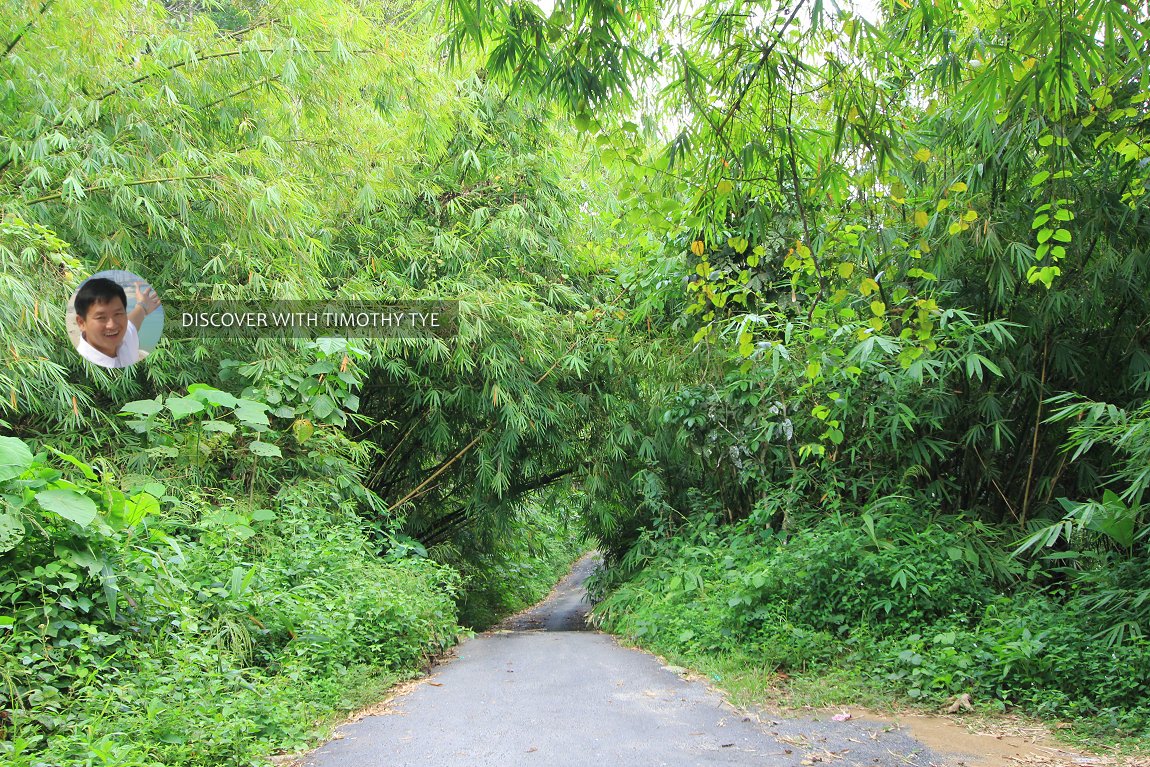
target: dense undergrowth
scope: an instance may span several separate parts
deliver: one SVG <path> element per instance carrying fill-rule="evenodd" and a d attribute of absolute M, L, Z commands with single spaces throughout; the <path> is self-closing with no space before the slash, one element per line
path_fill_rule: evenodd
<path fill-rule="evenodd" d="M 24 442 L 3 438 L 5 490 L 25 499 L 16 521 L 29 529 L 23 540 L 11 540 L 0 570 L 7 616 L 0 651 L 5 711 L 3 751 L 6 765 L 250 764 L 259 754 L 302 746 L 334 711 L 354 706 L 358 695 L 411 674 L 455 640 L 458 573 L 423 558 L 381 558 L 353 507 L 328 481 L 304 480 L 272 499 L 259 494 L 260 509 L 219 489 L 164 485 L 152 478 L 124 494 L 81 461 L 45 449 L 34 456 Z"/>
<path fill-rule="evenodd" d="M 703 518 L 667 537 L 644 536 L 616 569 L 603 572 L 594 586 L 603 598 L 596 611 L 602 625 L 651 649 L 694 665 L 758 669 L 763 677 L 748 699 L 762 703 L 786 687 L 808 688 L 801 701 L 816 700 L 821 705 L 848 705 L 857 700 L 896 700 L 937 710 L 966 693 L 981 710 L 1012 710 L 1049 718 L 1078 720 L 1075 733 L 1136 742 L 1150 733 L 1150 641 L 1141 636 L 1116 646 L 1107 643 L 1090 603 L 1108 591 L 1113 596 L 1148 586 L 1144 559 L 1129 561 L 1123 572 L 1094 573 L 1044 588 L 1036 587 L 1002 541 L 972 519 L 908 509 L 900 500 L 872 513 L 807 520 L 789 532 L 773 532 L 755 519 L 722 528 Z M 825 679 L 831 671 L 838 680 L 833 690 Z"/>

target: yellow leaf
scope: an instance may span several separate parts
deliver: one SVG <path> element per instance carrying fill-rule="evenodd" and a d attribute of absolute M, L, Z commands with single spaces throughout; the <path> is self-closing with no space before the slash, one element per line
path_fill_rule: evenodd
<path fill-rule="evenodd" d="M 921 228 L 925 228 L 928 224 L 929 220 L 928 214 L 924 211 L 916 211 L 914 215 L 914 221 L 915 225 Z"/>
<path fill-rule="evenodd" d="M 860 290 L 864 296 L 868 296 L 877 291 L 878 291 L 879 287 L 876 281 L 869 277 L 865 277 L 860 284 Z"/>
<path fill-rule="evenodd" d="M 950 204 L 950 201 L 945 199 L 940 199 L 937 204 L 936 210 L 940 212 L 948 208 Z"/>
<path fill-rule="evenodd" d="M 970 209 L 963 214 L 962 219 L 967 222 L 972 222 L 978 219 L 978 214 L 976 210 Z"/>
<path fill-rule="evenodd" d="M 731 181 L 724 179 L 717 184 L 716 190 L 719 195 L 726 195 L 733 191 L 734 186 Z"/>
<path fill-rule="evenodd" d="M 961 192 L 966 192 L 968 189 L 968 185 L 964 182 L 957 182 L 949 187 L 950 191 L 958 193 Z"/>
<path fill-rule="evenodd" d="M 916 151 L 914 155 L 914 158 L 919 161 L 924 163 L 931 159 L 932 155 L 931 151 L 924 147 Z"/>
<path fill-rule="evenodd" d="M 881 301 L 874 301 L 869 305 L 872 312 L 876 317 L 880 317 L 884 315 L 886 311 L 886 305 Z"/>
<path fill-rule="evenodd" d="M 855 270 L 855 266 L 853 263 L 845 262 L 838 265 L 838 275 L 844 279 L 849 279 Z"/>
<path fill-rule="evenodd" d="M 702 256 L 704 251 L 704 243 L 700 240 L 695 240 L 691 245 L 691 250 L 694 255 L 698 256 Z"/>

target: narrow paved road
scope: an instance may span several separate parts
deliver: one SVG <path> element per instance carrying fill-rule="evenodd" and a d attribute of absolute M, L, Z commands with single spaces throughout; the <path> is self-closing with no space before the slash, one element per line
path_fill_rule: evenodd
<path fill-rule="evenodd" d="M 501 629 L 469 639 L 458 648 L 458 657 L 440 667 L 433 675 L 390 703 L 381 715 L 369 716 L 342 727 L 336 738 L 303 759 L 305 767 L 586 767 L 699 767 L 713 765 L 876 767 L 923 767 L 956 764 L 885 724 L 804 719 L 771 720 L 737 712 L 701 682 L 689 681 L 648 654 L 619 646 L 611 636 L 586 629 L 583 581 L 596 565 L 585 557 L 544 603 L 506 622 Z"/>

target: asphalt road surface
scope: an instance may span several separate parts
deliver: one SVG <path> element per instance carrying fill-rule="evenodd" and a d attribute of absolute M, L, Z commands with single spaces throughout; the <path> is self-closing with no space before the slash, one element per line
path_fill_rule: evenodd
<path fill-rule="evenodd" d="M 469 639 L 458 648 L 457 657 L 383 708 L 385 712 L 342 726 L 334 739 L 302 759 L 306 767 L 616 767 L 700 767 L 714 765 L 874 767 L 926 767 L 963 763 L 933 752 L 903 732 L 882 723 L 807 719 L 774 719 L 733 709 L 703 683 L 689 680 L 648 653 L 619 646 L 612 636 L 586 629 L 587 608 L 582 583 L 596 565 L 590 557 L 583 559 L 545 602 L 504 623 L 500 629 Z"/>

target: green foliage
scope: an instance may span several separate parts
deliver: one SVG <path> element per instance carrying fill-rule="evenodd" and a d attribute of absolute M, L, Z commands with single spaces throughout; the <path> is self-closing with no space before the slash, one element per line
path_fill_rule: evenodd
<path fill-rule="evenodd" d="M 559 579 L 566 574 L 574 560 L 586 551 L 588 546 L 575 518 L 564 508 L 556 506 L 529 509 L 517 526 L 517 535 L 511 536 L 478 557 L 454 558 L 446 553 L 442 556 L 458 568 L 463 580 L 462 593 L 458 603 L 460 624 L 479 631 L 489 628 L 502 618 L 532 605 L 544 598 Z"/>
<path fill-rule="evenodd" d="M 0 591 L 5 619 L 0 624 L 1 699 L 7 715 L 0 747 L 9 764 L 206 764 L 245 763 L 272 749 L 298 747 L 312 736 L 313 721 L 345 703 L 350 690 L 384 676 L 393 680 L 421 667 L 455 640 L 456 572 L 425 559 L 381 559 L 365 533 L 353 500 L 327 479 L 311 480 L 303 470 L 276 497 L 232 498 L 222 489 L 162 484 L 150 478 L 137 488 L 124 490 L 110 467 L 98 474 L 92 465 L 51 448 L 36 454 L 22 439 L 0 437 L 5 553 L 0 558 Z M 191 386 L 189 398 L 166 398 L 173 417 L 188 413 L 188 402 L 203 403 L 205 413 L 224 406 L 249 427 L 260 420 L 243 400 L 211 387 Z M 159 401 L 131 402 L 132 417 L 156 419 Z M 127 742 L 116 735 L 126 731 L 137 734 Z"/>
<path fill-rule="evenodd" d="M 662 341 L 668 369 L 643 377 L 639 407 L 620 410 L 618 432 L 634 435 L 611 473 L 615 487 L 588 517 L 614 568 L 600 579 L 606 624 L 676 651 L 765 653 L 791 663 L 804 656 L 780 650 L 791 627 L 823 632 L 855 653 L 890 645 L 881 667 L 901 666 L 897 685 L 928 698 L 965 689 L 1036 708 L 1048 693 L 1050 711 L 1084 714 L 1125 707 L 1136 729 L 1144 728 L 1145 544 L 1146 428 L 1148 281 L 1146 15 L 1113 2 L 890 3 L 871 18 L 825 4 L 661 3 L 603 13 L 594 0 L 569 0 L 548 15 L 514 12 L 514 6 L 444 3 L 450 53 L 474 48 L 496 77 L 557 99 L 622 177 L 620 226 L 634 230 L 634 261 L 618 269 L 632 331 Z M 591 19 L 605 31 L 584 38 L 592 61 L 615 62 L 609 77 L 562 80 L 565 44 Z M 659 94 L 636 106 L 626 98 L 654 81 Z M 624 47 L 649 54 L 639 65 L 617 57 Z M 1059 668 L 1081 672 L 1075 681 L 1057 679 Z M 1105 668 L 1123 680 L 1107 691 Z M 770 641 L 753 638 L 758 619 Z M 756 556 L 738 556 L 753 539 Z M 922 508 L 945 512 L 924 521 Z"/>
<path fill-rule="evenodd" d="M 1105 403 L 1079 400 L 1068 393 L 1052 399 L 1050 403 L 1062 406 L 1049 417 L 1052 422 L 1071 422 L 1064 452 L 1075 458 L 1090 451 L 1110 451 L 1114 473 L 1104 479 L 1107 486 L 1100 500 L 1073 501 L 1064 497 L 1059 499 L 1065 515 L 1052 523 L 1047 520 L 1033 520 L 1030 534 L 1019 543 L 1016 554 L 1039 555 L 1063 578 L 1069 590 L 1069 606 L 1093 618 L 1095 630 L 1091 637 L 1108 647 L 1144 637 L 1150 630 L 1150 581 L 1145 577 L 1150 532 L 1145 513 L 1145 496 L 1150 477 L 1147 461 L 1150 451 L 1150 406 L 1145 405 L 1131 412 Z"/>
<path fill-rule="evenodd" d="M 1150 725 L 1150 688 L 1146 683 L 1150 648 L 1142 638 L 1115 649 L 1097 641 L 1089 611 L 1027 588 L 1008 596 L 982 559 L 993 555 L 1013 578 L 1004 548 L 985 549 L 983 531 L 968 518 L 927 518 L 904 509 L 900 515 L 864 515 L 858 520 L 831 518 L 788 535 L 767 534 L 751 523 L 718 528 L 703 523 L 656 542 L 648 540 L 644 565 L 630 578 L 617 572 L 599 577 L 601 601 L 595 611 L 603 625 L 657 651 L 705 665 L 724 657 L 791 674 L 822 674 L 832 666 L 853 669 L 857 686 L 887 691 L 934 704 L 965 692 L 981 703 L 1014 706 L 1039 715 L 1082 718 L 1109 735 L 1144 733 Z"/>
<path fill-rule="evenodd" d="M 863 651 L 863 662 L 870 659 L 883 674 L 882 680 L 911 697 L 936 702 L 959 693 L 969 693 L 976 699 L 1017 705 L 1037 715 L 1080 718 L 1109 735 L 1139 735 L 1150 726 L 1146 673 L 1150 665 L 1150 646 L 1141 640 L 1128 643 L 1118 652 L 1097 641 L 1088 614 L 1036 594 L 994 601 L 980 614 L 964 620 L 940 620 L 904 637 L 889 639 Z"/>
<path fill-rule="evenodd" d="M 911 3 L 882 9 L 874 19 L 823 4 L 764 8 L 719 0 L 689 7 L 664 3 L 601 19 L 610 42 L 588 39 L 591 50 L 609 52 L 622 43 L 651 52 L 650 75 L 612 73 L 634 87 L 646 76 L 666 86 L 642 114 L 648 131 L 637 130 L 632 104 L 604 101 L 590 84 L 583 99 L 560 92 L 561 103 L 594 105 L 583 130 L 607 146 L 626 180 L 627 223 L 655 241 L 640 257 L 671 279 L 634 284 L 637 306 L 651 306 L 652 291 L 663 301 L 686 280 L 685 305 L 669 328 L 703 371 L 698 385 L 726 406 L 734 389 L 779 385 L 767 400 L 777 413 L 751 414 L 732 434 L 771 420 L 785 457 L 773 451 L 755 461 L 798 482 L 808 473 L 839 469 L 848 452 L 897 468 L 856 479 L 886 494 L 907 474 L 934 484 L 930 491 L 955 509 L 977 508 L 1021 526 L 1033 515 L 1051 512 L 1056 496 L 1096 490 L 1094 479 L 1110 471 L 1103 454 L 1080 458 L 1079 471 L 1067 471 L 1059 449 L 1066 432 L 1044 422 L 1043 401 L 1057 391 L 1074 391 L 1124 407 L 1140 405 L 1148 355 L 1143 329 L 1150 307 L 1134 287 L 1147 281 L 1146 173 L 1144 157 L 1147 19 L 1104 0 L 1085 0 L 1052 8 L 1029 0 L 1008 5 Z M 558 57 L 555 43 L 595 14 L 596 3 L 570 0 L 531 24 L 495 6 L 490 13 L 464 12 L 462 3 L 445 3 L 454 47 L 466 42 L 483 49 L 494 72 L 555 95 L 553 79 L 518 74 L 548 72 Z M 514 76 L 495 65 L 508 47 L 516 51 Z M 519 45 L 532 30 L 546 30 L 546 44 Z M 888 450 L 874 452 L 877 436 L 890 436 Z M 747 514 L 752 492 L 731 513 Z M 736 438 L 736 450 L 758 451 Z"/>
<path fill-rule="evenodd" d="M 604 622 L 665 650 L 754 658 L 787 670 L 870 663 L 885 686 L 932 702 L 954 692 L 1144 730 L 1146 718 L 1148 370 L 1147 19 L 1116 2 L 893 3 L 872 20 L 827 4 L 560 1 L 550 13 L 528 3 L 445 1 L 438 21 L 394 1 L 93 3 L 53 0 L 0 11 L 6 86 L 0 97 L 0 287 L 0 419 L 0 596 L 12 615 L 0 622 L 0 688 L 9 698 L 0 746 L 12 763 L 229 764 L 301 743 L 358 674 L 385 680 L 412 671 L 453 638 L 457 600 L 466 622 L 480 627 L 535 597 L 577 550 L 569 519 L 582 519 L 612 565 L 597 581 Z M 110 266 L 142 273 L 173 307 L 204 299 L 454 300 L 459 304 L 459 338 L 285 341 L 168 336 L 132 370 L 92 369 L 68 350 L 60 307 L 86 275 Z"/>
<path fill-rule="evenodd" d="M 601 300 L 582 241 L 599 230 L 586 200 L 606 193 L 607 179 L 584 168 L 588 154 L 543 102 L 510 94 L 480 72 L 441 73 L 425 17 L 402 4 L 372 2 L 91 4 L 59 0 L 0 12 L 8 87 L 0 98 L 0 129 L 7 143 L 0 169 L 0 278 L 8 297 L 0 309 L 0 416 L 3 420 L 0 592 L 7 621 L 0 626 L 0 751 L 6 764 L 250 764 L 271 751 L 299 748 L 322 732 L 317 723 L 420 668 L 454 641 L 459 602 L 476 623 L 491 621 L 540 592 L 573 552 L 572 521 L 536 510 L 584 468 L 591 434 L 610 430 L 609 408 L 597 393 L 620 387 L 596 306 Z M 455 300 L 460 304 L 460 339 L 256 340 L 199 337 L 169 329 L 148 359 L 124 371 L 87 366 L 69 349 L 61 308 L 87 274 L 122 267 L 146 276 L 171 310 L 209 299 Z"/>

